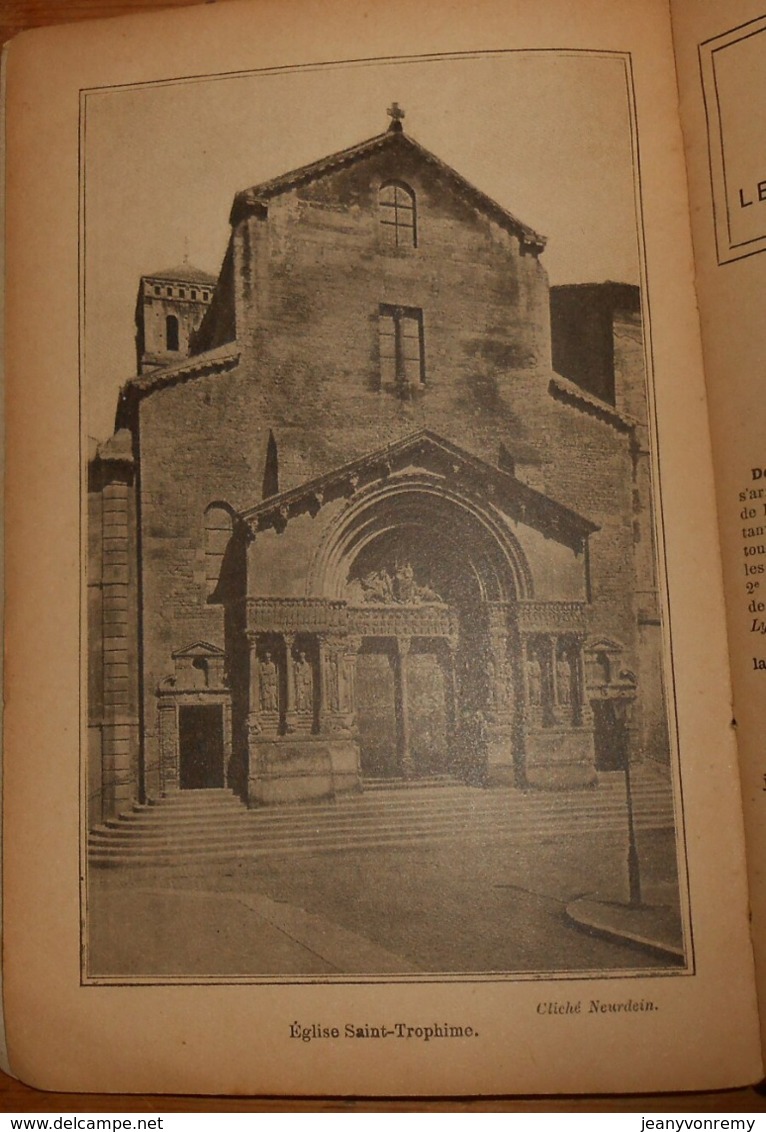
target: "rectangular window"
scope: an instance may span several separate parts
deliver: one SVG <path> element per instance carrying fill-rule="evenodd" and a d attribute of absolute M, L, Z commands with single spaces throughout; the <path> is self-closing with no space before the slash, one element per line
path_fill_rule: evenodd
<path fill-rule="evenodd" d="M 381 304 L 379 308 L 379 351 L 381 384 L 386 385 L 398 384 L 404 387 L 425 384 L 425 359 L 422 309 Z"/>

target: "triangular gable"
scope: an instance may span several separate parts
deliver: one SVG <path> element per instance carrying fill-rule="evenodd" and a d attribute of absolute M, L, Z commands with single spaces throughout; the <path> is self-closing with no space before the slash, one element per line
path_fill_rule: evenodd
<path fill-rule="evenodd" d="M 224 657 L 225 654 L 223 650 L 207 642 L 201 641 L 197 641 L 177 650 L 171 654 L 173 659 L 205 657 Z"/>
<path fill-rule="evenodd" d="M 306 513 L 315 514 L 325 502 L 351 495 L 416 463 L 448 478 L 457 478 L 480 493 L 512 519 L 523 523 L 578 550 L 590 534 L 599 529 L 596 524 L 517 479 L 514 475 L 469 453 L 429 430 L 422 429 L 400 441 L 374 451 L 300 486 L 271 497 L 240 513 L 239 517 L 253 533 L 271 528 L 282 530 L 291 518 Z"/>
<path fill-rule="evenodd" d="M 384 133 L 237 193 L 232 208 L 230 223 L 235 224 L 253 211 L 262 212 L 273 197 L 321 178 L 386 150 L 407 150 L 435 170 L 463 197 L 517 237 L 525 250 L 538 255 L 546 246 L 546 238 L 524 223 L 415 140 L 398 129 L 390 128 Z"/>
<path fill-rule="evenodd" d="M 622 654 L 625 650 L 625 645 L 615 639 L 604 637 L 590 638 L 585 642 L 583 647 L 585 652 L 594 653 L 603 652 L 607 654 Z"/>

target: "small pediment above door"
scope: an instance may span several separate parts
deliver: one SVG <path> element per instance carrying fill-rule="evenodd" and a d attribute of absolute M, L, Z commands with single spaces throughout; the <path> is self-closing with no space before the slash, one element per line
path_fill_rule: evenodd
<path fill-rule="evenodd" d="M 166 678 L 163 684 L 163 691 L 173 690 L 177 692 L 206 690 L 223 688 L 225 684 L 224 666 L 225 652 L 216 646 L 204 641 L 197 641 L 175 651 L 171 655 L 174 665 L 173 675 Z"/>
<path fill-rule="evenodd" d="M 172 653 L 172 659 L 204 657 L 224 657 L 224 651 L 216 646 L 204 641 L 196 641 Z"/>

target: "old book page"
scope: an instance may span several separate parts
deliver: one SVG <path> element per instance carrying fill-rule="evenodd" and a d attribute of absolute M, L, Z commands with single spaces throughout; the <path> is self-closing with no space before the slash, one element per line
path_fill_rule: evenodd
<path fill-rule="evenodd" d="M 7 63 L 9 467 L 6 994 L 11 1067 L 26 1080 L 50 1088 L 202 1092 L 453 1093 L 629 1091 L 729 1087 L 761 1076 L 710 456 L 670 28 L 662 5 L 549 5 L 456 9 L 390 10 L 385 30 L 360 7 L 232 4 L 19 39 Z"/>
<path fill-rule="evenodd" d="M 766 178 L 763 159 L 766 106 L 762 79 L 766 56 L 766 19 L 761 6 L 753 3 L 727 4 L 725 12 L 710 6 L 680 2 L 672 6 L 693 221 L 697 281 L 714 450 L 719 517 L 728 606 L 730 652 L 748 846 L 753 931 L 762 1001 L 766 982 L 766 891 L 764 887 L 766 778 L 764 681 L 766 677 L 764 573 L 766 501 L 766 412 L 763 399 L 763 375 L 766 344 L 762 312 L 766 281 Z"/>

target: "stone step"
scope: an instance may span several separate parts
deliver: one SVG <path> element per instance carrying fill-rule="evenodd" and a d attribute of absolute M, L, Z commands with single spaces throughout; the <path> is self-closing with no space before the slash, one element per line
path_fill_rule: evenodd
<path fill-rule="evenodd" d="M 130 860 L 159 861 L 167 857 L 178 864 L 180 860 L 197 860 L 211 857 L 274 857 L 349 851 L 355 849 L 394 847 L 415 843 L 435 843 L 439 841 L 488 842 L 510 841 L 517 843 L 557 839 L 568 832 L 552 825 L 548 830 L 488 829 L 477 826 L 470 830 L 457 830 L 442 826 L 432 829 L 380 830 L 360 830 L 342 837 L 314 838 L 255 839 L 251 842 L 233 841 L 225 838 L 186 842 L 167 839 L 151 844 L 140 842 L 92 844 L 92 863 L 106 859 L 116 859 L 128 864 Z M 625 822 L 583 824 L 577 832 L 581 834 L 626 834 Z M 637 823 L 638 829 L 652 829 L 653 824 Z"/>
<path fill-rule="evenodd" d="M 620 775 L 595 789 L 561 793 L 526 793 L 514 790 L 488 791 L 454 783 L 448 790 L 378 790 L 327 801 L 248 811 L 230 791 L 225 809 L 211 814 L 202 807 L 192 814 L 163 799 L 92 833 L 89 848 L 90 862 L 97 866 L 128 864 L 178 865 L 184 861 L 214 861 L 229 858 L 328 853 L 454 841 L 543 840 L 590 833 L 624 835 L 626 828 L 624 781 Z M 668 784 L 647 778 L 634 791 L 636 828 L 641 829 L 672 827 L 673 810 Z"/>
<path fill-rule="evenodd" d="M 227 808 L 232 805 L 241 804 L 237 795 L 230 789 L 219 789 L 182 790 L 151 799 L 145 804 L 151 808 L 173 808 L 178 807 L 201 808 L 218 807 Z"/>
<path fill-rule="evenodd" d="M 425 811 L 404 817 L 385 813 L 341 817 L 331 814 L 326 815 L 322 821 L 297 825 L 266 826 L 256 819 L 203 827 L 163 825 L 137 830 L 127 826 L 124 830 L 95 830 L 91 835 L 91 844 L 150 844 L 164 841 L 192 845 L 200 842 L 227 841 L 238 838 L 290 843 L 301 839 L 322 840 L 329 838 L 353 837 L 360 829 L 366 832 L 445 828 L 459 835 L 477 829 L 507 829 L 512 834 L 520 831 L 535 832 L 577 830 L 585 826 L 595 830 L 608 826 L 625 827 L 626 817 L 624 810 L 606 810 L 579 812 L 567 815 L 542 813 L 522 815 L 504 814 L 488 811 L 445 813 Z M 658 808 L 650 811 L 636 813 L 634 820 L 638 827 L 667 823 L 672 819 L 672 811 Z"/>
<path fill-rule="evenodd" d="M 238 801 L 224 811 L 190 813 L 171 807 L 155 807 L 110 820 L 103 826 L 106 830 L 139 832 L 173 828 L 197 828 L 202 831 L 226 826 L 248 828 L 256 823 L 261 828 L 279 828 L 298 829 L 327 821 L 330 816 L 336 822 L 372 819 L 383 812 L 389 817 L 415 817 L 424 812 L 457 821 L 461 815 L 471 821 L 478 812 L 493 814 L 497 816 L 538 814 L 547 817 L 565 817 L 572 813 L 606 813 L 625 809 L 624 795 L 593 793 L 588 796 L 525 795 L 520 792 L 508 791 L 499 795 L 478 790 L 467 793 L 468 787 L 459 796 L 447 798 L 442 795 L 416 799 L 408 794 L 382 799 L 363 794 L 295 807 L 266 808 L 249 811 Z M 633 804 L 637 814 L 656 809 L 672 814 L 672 800 L 668 791 L 635 795 Z"/>
<path fill-rule="evenodd" d="M 457 838 L 454 830 L 396 832 L 389 837 L 381 835 L 360 835 L 351 842 L 345 838 L 341 841 L 335 839 L 322 846 L 309 842 L 302 843 L 288 842 L 284 845 L 266 844 L 245 845 L 239 844 L 222 846 L 199 844 L 194 848 L 181 851 L 175 844 L 169 847 L 111 846 L 95 849 L 90 854 L 90 863 L 97 866 L 118 865 L 140 865 L 177 866 L 186 862 L 200 862 L 220 860 L 344 853 L 353 850 L 361 851 L 379 848 L 401 848 L 447 842 L 454 844 Z M 561 831 L 552 829 L 545 834 L 526 831 L 523 835 L 517 830 L 475 831 L 469 835 L 462 834 L 459 838 L 463 843 L 479 840 L 483 844 L 507 841 L 515 843 L 558 839 Z M 620 838 L 624 835 L 625 823 L 586 832 L 611 833 Z"/>
<path fill-rule="evenodd" d="M 451 774 L 436 774 L 429 776 L 419 776 L 415 778 L 407 778 L 395 776 L 387 777 L 378 777 L 366 776 L 364 782 L 364 791 L 410 790 L 424 788 L 430 789 L 434 788 L 453 787 L 462 784 Z"/>

